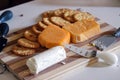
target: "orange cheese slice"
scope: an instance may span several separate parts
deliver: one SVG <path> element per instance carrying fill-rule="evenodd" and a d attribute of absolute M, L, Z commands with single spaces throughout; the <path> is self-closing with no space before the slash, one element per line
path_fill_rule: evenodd
<path fill-rule="evenodd" d="M 67 31 L 57 26 L 49 26 L 45 28 L 41 33 L 40 35 L 39 33 L 38 40 L 38 41 L 41 45 L 42 46 L 47 47 L 45 48 L 50 48 L 56 46 L 62 46 L 68 44 L 70 41 L 70 33 Z"/>

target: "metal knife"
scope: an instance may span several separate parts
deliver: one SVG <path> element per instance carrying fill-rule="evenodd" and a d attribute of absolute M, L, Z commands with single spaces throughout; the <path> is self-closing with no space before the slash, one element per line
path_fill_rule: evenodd
<path fill-rule="evenodd" d="M 72 44 L 67 44 L 69 45 L 65 45 L 65 49 L 66 48 L 72 51 L 73 52 L 85 57 L 89 57 L 87 58 L 91 57 L 95 57 L 97 53 L 97 51 L 93 50 L 89 50 L 85 48 L 83 48 L 77 47 Z"/>
<path fill-rule="evenodd" d="M 111 35 L 103 35 L 103 36 L 98 38 L 95 40 L 89 43 L 94 46 L 98 49 L 102 51 L 103 50 L 104 50 L 114 43 L 116 42 L 117 38 L 120 38 L 120 28 L 119 28 Z"/>
<path fill-rule="evenodd" d="M 112 65 L 116 65 L 114 64 L 118 63 L 118 58 L 114 53 L 114 51 L 112 52 L 113 51 L 109 52 L 101 51 L 89 50 L 85 48 L 83 48 L 77 47 L 72 44 L 68 44 L 70 45 L 65 45 L 65 48 L 67 48 L 77 54 L 87 58 L 93 57 L 97 57 L 101 59 L 107 64 Z M 120 48 L 117 46 L 115 47 L 113 48 Z"/>

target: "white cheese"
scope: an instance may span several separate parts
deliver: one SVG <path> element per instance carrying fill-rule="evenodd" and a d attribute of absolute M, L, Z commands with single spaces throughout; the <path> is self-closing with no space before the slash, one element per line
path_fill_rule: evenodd
<path fill-rule="evenodd" d="M 66 52 L 64 48 L 65 47 L 59 46 L 55 46 L 57 47 L 54 47 L 43 52 L 38 54 L 39 55 L 33 56 L 33 57 L 28 59 L 26 63 L 26 64 L 30 70 L 32 74 L 37 74 L 41 71 L 59 62 L 65 59 L 66 57 Z"/>

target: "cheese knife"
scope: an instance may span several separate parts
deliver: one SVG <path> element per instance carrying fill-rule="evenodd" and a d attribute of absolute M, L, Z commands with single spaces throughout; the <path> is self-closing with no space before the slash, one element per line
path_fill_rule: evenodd
<path fill-rule="evenodd" d="M 115 52 L 111 52 L 111 53 L 101 51 L 89 50 L 85 48 L 81 48 L 73 45 L 74 44 L 68 44 L 70 45 L 65 45 L 65 49 L 66 48 L 77 54 L 87 58 L 95 57 L 102 58 L 100 59 L 105 60 L 103 61 L 110 65 L 113 65 L 117 63 L 118 61 L 118 57 L 113 53 Z M 114 46 L 114 48 L 115 48 L 115 47 Z"/>
<path fill-rule="evenodd" d="M 112 35 L 103 35 L 103 36 L 98 38 L 95 40 L 91 42 L 89 43 L 94 46 L 98 49 L 102 51 L 103 50 L 104 50 L 117 41 L 117 40 L 120 36 L 120 28 L 118 28 L 115 32 L 114 31 Z"/>

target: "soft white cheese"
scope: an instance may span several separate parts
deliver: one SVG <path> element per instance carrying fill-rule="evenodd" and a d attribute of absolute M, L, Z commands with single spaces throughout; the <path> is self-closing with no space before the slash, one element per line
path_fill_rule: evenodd
<path fill-rule="evenodd" d="M 65 59 L 66 57 L 66 52 L 64 48 L 65 47 L 59 46 L 55 46 L 57 47 L 54 47 L 43 52 L 38 54 L 39 55 L 33 56 L 33 57 L 28 59 L 26 63 L 26 64 L 30 70 L 32 74 L 37 74 L 41 71 L 59 62 Z"/>

